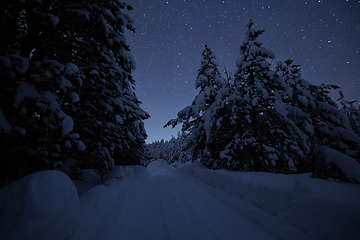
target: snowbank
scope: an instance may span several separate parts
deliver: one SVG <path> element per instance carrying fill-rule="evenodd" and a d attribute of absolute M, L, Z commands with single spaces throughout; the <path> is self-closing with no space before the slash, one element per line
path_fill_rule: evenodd
<path fill-rule="evenodd" d="M 337 151 L 326 146 L 320 146 L 319 149 L 325 159 L 326 162 L 329 163 L 331 162 L 335 164 L 346 174 L 348 178 L 352 178 L 358 180 L 356 181 L 360 182 L 360 163 L 359 163 L 354 159 L 348 156 Z"/>
<path fill-rule="evenodd" d="M 126 167 L 120 166 L 115 166 L 111 171 L 107 177 L 105 183 L 106 185 L 110 184 L 108 182 L 116 180 L 125 180 L 123 179 L 129 180 L 133 180 L 149 175 L 149 172 L 144 168 L 145 167 L 133 165 L 135 166 L 124 166 Z"/>
<path fill-rule="evenodd" d="M 120 239 L 116 236 L 116 232 L 119 227 L 117 221 L 123 209 L 123 203 L 137 191 L 136 183 L 142 180 L 144 177 L 149 176 L 149 172 L 144 167 L 136 166 L 128 166 L 124 167 L 120 166 L 115 166 L 103 184 L 98 185 L 83 193 L 80 197 L 81 204 L 80 223 L 76 230 L 74 232 L 68 239 L 75 240 L 86 240 L 109 239 Z M 101 236 L 105 234 L 109 234 L 110 231 L 115 231 L 114 235 L 102 238 Z"/>
<path fill-rule="evenodd" d="M 5 187 L 0 189 L 0 239 L 35 239 L 50 240 L 63 239 L 70 235 L 76 228 L 79 220 L 80 204 L 76 188 L 67 175 L 59 171 L 42 171 L 44 172 L 35 173 L 25 177 Z"/>
<path fill-rule="evenodd" d="M 311 178 L 311 174 L 288 175 L 259 172 L 232 172 L 224 170 L 212 170 L 206 169 L 199 161 L 191 164 L 187 164 L 175 170 L 180 174 L 189 176 L 196 179 L 201 183 L 219 190 L 220 195 L 226 193 L 228 197 L 229 204 L 239 211 L 248 216 L 270 231 L 274 231 L 282 239 L 295 239 L 290 235 L 286 236 L 286 233 L 280 229 L 281 224 L 290 224 L 302 232 L 307 239 L 358 239 L 360 232 L 358 225 L 360 221 L 360 208 L 358 202 L 360 198 L 360 186 L 352 184 L 315 179 Z M 255 207 L 252 211 L 248 206 L 245 210 L 241 201 Z M 264 211 L 268 213 L 269 219 L 262 213 Z"/>
<path fill-rule="evenodd" d="M 237 239 L 245 234 L 250 237 L 245 239 L 290 239 L 297 240 L 338 239 L 357 240 L 360 233 L 358 226 L 360 219 L 360 210 L 358 203 L 360 196 L 360 185 L 311 179 L 310 174 L 288 175 L 257 172 L 231 172 L 224 170 L 210 170 L 198 162 L 182 164 L 176 163 L 169 165 L 163 159 L 150 163 L 146 168 L 138 166 L 115 167 L 103 183 L 92 170 L 84 172 L 84 184 L 74 181 L 75 185 L 64 173 L 57 171 L 46 171 L 32 174 L 0 190 L 0 239 L 63 239 L 72 240 L 121 239 L 228 239 Z"/>
<path fill-rule="evenodd" d="M 3 114 L 1 107 L 0 109 L 0 132 L 5 131 L 3 132 L 9 133 L 12 129 L 12 127 L 8 122 Z"/>
<path fill-rule="evenodd" d="M 161 159 L 158 160 L 150 162 L 147 166 L 147 169 L 151 175 L 156 175 L 167 174 L 168 172 L 169 165 L 168 164 L 165 160 Z"/>

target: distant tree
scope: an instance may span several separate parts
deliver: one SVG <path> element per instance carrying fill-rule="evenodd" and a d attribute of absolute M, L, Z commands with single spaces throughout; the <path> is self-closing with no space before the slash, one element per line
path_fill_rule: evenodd
<path fill-rule="evenodd" d="M 189 149 L 186 143 L 187 139 L 187 134 L 184 132 L 179 132 L 176 137 L 172 135 L 171 139 L 165 141 L 162 139 L 161 141 L 157 141 L 147 144 L 152 160 L 156 160 L 160 159 L 164 160 L 169 164 L 177 162 L 178 163 L 183 163 L 191 161 L 192 159 L 191 149 Z"/>

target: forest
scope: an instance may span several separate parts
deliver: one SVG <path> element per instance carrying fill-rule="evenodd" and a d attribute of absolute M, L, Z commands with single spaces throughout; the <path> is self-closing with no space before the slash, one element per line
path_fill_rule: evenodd
<path fill-rule="evenodd" d="M 1 0 L 0 5 L 0 26 L 2 35 L 0 39 L 0 239 L 84 240 L 153 239 L 160 240 L 207 239 L 281 239 L 285 240 L 358 239 L 360 216 L 360 110 L 355 105 L 356 101 L 349 101 L 337 85 L 313 84 L 301 77 L 301 66 L 295 64 L 293 59 L 278 61 L 272 51 L 264 47 L 257 38 L 265 32 L 258 29 L 250 19 L 240 42 L 235 74 L 220 72 L 215 54 L 207 43 L 199 57 L 200 67 L 194 80 L 194 87 L 198 92 L 188 106 L 184 106 L 173 119 L 164 119 L 164 127 L 181 126 L 181 131 L 170 139 L 146 143 L 147 136 L 144 123 L 150 116 L 142 107 L 136 94 L 134 74 L 136 64 L 124 35 L 135 30 L 132 19 L 128 14 L 132 7 L 119 0 Z"/>
<path fill-rule="evenodd" d="M 118 165 L 146 165 L 153 159 L 163 158 L 171 162 L 199 161 L 211 169 L 225 169 L 233 171 L 252 171 L 290 174 L 312 173 L 312 177 L 358 183 L 360 177 L 357 173 L 360 161 L 360 110 L 354 106 L 355 101 L 347 101 L 339 87 L 335 85 L 315 85 L 301 78 L 301 67 L 293 64 L 293 60 L 275 61 L 274 53 L 261 45 L 257 38 L 265 31 L 256 29 L 253 22 L 249 20 L 236 64 L 236 74 L 220 73 L 213 51 L 206 44 L 201 57 L 201 65 L 194 83 L 199 92 L 191 103 L 178 112 L 178 116 L 168 121 L 166 127 L 182 126 L 182 131 L 177 138 L 146 144 L 146 133 L 143 121 L 151 116 L 143 110 L 135 92 L 135 81 L 131 75 L 136 66 L 125 37 L 126 31 L 136 31 L 127 12 L 133 7 L 119 1 L 92 0 L 86 2 L 80 1 L 26 0 L 13 1 L 7 0 L 1 2 L 0 26 L 3 33 L 0 46 L 0 185 L 4 186 L 32 173 L 47 170 L 59 170 L 65 173 L 72 179 L 81 179 L 83 170 L 92 169 L 103 179 Z M 335 91 L 339 91 L 339 98 L 334 100 L 328 94 Z M 328 159 L 329 152 L 338 154 L 342 158 Z"/>

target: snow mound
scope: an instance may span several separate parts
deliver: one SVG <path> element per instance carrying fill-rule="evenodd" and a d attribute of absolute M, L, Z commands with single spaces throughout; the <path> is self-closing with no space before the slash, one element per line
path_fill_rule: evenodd
<path fill-rule="evenodd" d="M 67 175 L 59 171 L 45 171 L 29 175 L 5 187 L 0 189 L 0 239 L 37 239 L 48 240 L 64 239 L 69 236 L 76 228 L 79 220 L 80 202 L 76 188 Z"/>
<path fill-rule="evenodd" d="M 8 122 L 3 114 L 1 107 L 0 109 L 0 132 L 5 131 L 3 132 L 9 133 L 12 129 L 12 127 Z"/>
<path fill-rule="evenodd" d="M 145 167 L 137 166 L 117 166 L 112 169 L 104 183 L 96 186 L 83 193 L 80 197 L 81 204 L 80 223 L 77 228 L 68 239 L 75 240 L 117 239 L 121 239 L 117 237 L 119 225 L 124 223 L 117 221 L 121 214 L 124 211 L 123 206 L 124 202 L 130 197 L 134 195 L 137 189 L 139 182 L 143 182 L 146 176 L 150 176 Z M 104 234 L 109 234 L 113 231 L 116 232 L 114 236 L 108 237 L 103 237 Z"/>
<path fill-rule="evenodd" d="M 349 178 L 353 178 L 360 182 L 360 165 L 357 161 L 350 157 L 346 155 L 335 150 L 325 146 L 321 146 L 319 149 L 322 154 L 324 157 L 326 162 L 328 163 L 332 162 L 336 164 L 347 176 Z"/>
<path fill-rule="evenodd" d="M 107 177 L 105 181 L 105 185 L 108 185 L 113 181 L 123 180 L 132 181 L 138 178 L 139 178 L 150 175 L 149 174 L 145 167 L 139 166 L 133 165 L 135 166 L 124 166 L 126 167 L 120 166 L 115 166 L 111 171 Z"/>
<path fill-rule="evenodd" d="M 288 175 L 259 172 L 232 172 L 224 170 L 212 170 L 206 169 L 198 163 L 186 165 L 175 170 L 182 175 L 187 175 L 192 178 L 198 179 L 199 182 L 227 194 L 229 203 L 249 217 L 254 216 L 254 221 L 266 222 L 264 227 L 270 231 L 275 231 L 276 234 L 285 234 L 279 229 L 277 224 L 282 222 L 296 227 L 306 237 L 301 239 L 357 239 L 356 236 L 360 236 L 360 231 L 357 225 L 360 220 L 360 209 L 358 206 L 358 200 L 360 197 L 359 185 L 356 185 L 310 178 L 311 174 Z M 265 211 L 269 218 L 267 222 L 263 215 L 263 221 L 258 219 Z M 248 205 L 245 209 L 238 200 L 239 198 Z M 284 235 L 284 239 L 295 239 L 291 237 Z M 254 207 L 252 211 L 250 206 Z"/>
<path fill-rule="evenodd" d="M 166 174 L 168 173 L 167 169 L 168 170 L 169 165 L 166 161 L 162 159 L 159 159 L 157 160 L 152 161 L 147 165 L 147 169 L 151 175 L 157 175 Z"/>

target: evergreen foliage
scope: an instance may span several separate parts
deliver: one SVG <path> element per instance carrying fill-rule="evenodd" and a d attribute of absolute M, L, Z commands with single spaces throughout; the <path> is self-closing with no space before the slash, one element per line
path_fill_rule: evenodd
<path fill-rule="evenodd" d="M 359 136 L 360 136 L 360 109 L 355 107 L 354 104 L 358 101 L 354 100 L 345 100 L 345 98 L 343 93 L 340 89 L 339 94 L 339 99 L 341 106 L 341 110 L 349 119 L 352 130 Z"/>
<path fill-rule="evenodd" d="M 314 85 L 301 78 L 300 66 L 293 64 L 293 60 L 279 61 L 275 67 L 271 65 L 275 56 L 271 51 L 263 47 L 258 38 L 265 30 L 254 30 L 252 21 L 250 19 L 245 36 L 245 40 L 240 48 L 240 56 L 236 61 L 237 70 L 232 80 L 220 85 L 212 84 L 216 90 L 209 104 L 197 105 L 199 99 L 203 99 L 202 94 L 203 90 L 199 92 L 192 104 L 179 112 L 177 118 L 169 121 L 166 126 L 179 124 L 183 124 L 183 130 L 189 131 L 189 139 L 188 144 L 196 146 L 192 149 L 194 157 L 200 153 L 201 160 L 207 167 L 215 169 L 222 168 L 245 171 L 261 171 L 283 173 L 292 173 L 313 172 L 313 176 L 324 178 L 336 178 L 347 181 L 351 180 L 351 176 L 346 176 L 337 165 L 325 159 L 323 152 L 326 146 L 345 154 L 359 161 L 360 138 L 356 133 L 357 126 L 356 113 L 354 109 L 342 112 L 328 95 L 330 91 L 339 88 L 334 85 Z M 208 86 L 198 78 L 195 83 L 203 89 Z M 207 106 L 199 111 L 193 111 L 197 106 Z"/>
<path fill-rule="evenodd" d="M 191 149 L 189 149 L 186 143 L 188 135 L 184 132 L 179 132 L 177 137 L 172 136 L 170 140 L 163 141 L 165 140 L 157 141 L 153 142 L 147 145 L 152 160 L 156 160 L 160 159 L 165 160 L 169 164 L 176 163 L 174 162 L 183 163 L 188 162 L 192 160 L 191 153 Z"/>
<path fill-rule="evenodd" d="M 146 135 L 142 121 L 150 116 L 139 107 L 140 103 L 134 92 L 134 81 L 131 75 L 135 65 L 124 35 L 126 29 L 134 31 L 131 20 L 124 10 L 131 10 L 131 7 L 119 1 L 94 0 L 90 1 L 64 1 L 48 0 L 38 1 L 34 0 L 16 1 L 5 0 L 1 2 L 0 25 L 5 36 L 1 38 L 0 51 L 0 119 L 1 151 L 5 157 L 1 159 L 1 182 L 5 184 L 32 172 L 47 169 L 60 169 L 75 178 L 79 177 L 79 168 L 95 168 L 102 177 L 116 164 L 140 164 L 145 158 L 145 141 Z"/>
<path fill-rule="evenodd" d="M 205 44 L 205 48 L 202 54 L 201 66 L 198 71 L 198 75 L 195 83 L 195 87 L 200 89 L 198 94 L 195 98 L 191 105 L 186 107 L 178 113 L 178 118 L 169 121 L 164 127 L 171 126 L 175 127 L 179 123 L 183 123 L 182 130 L 184 132 L 190 132 L 188 146 L 191 146 L 194 150 L 194 156 L 199 152 L 203 154 L 204 147 L 210 136 L 210 132 L 206 130 L 209 125 L 211 120 L 211 110 L 210 108 L 214 103 L 220 92 L 226 85 L 226 80 L 221 75 L 218 69 L 215 56 L 209 47 Z"/>

